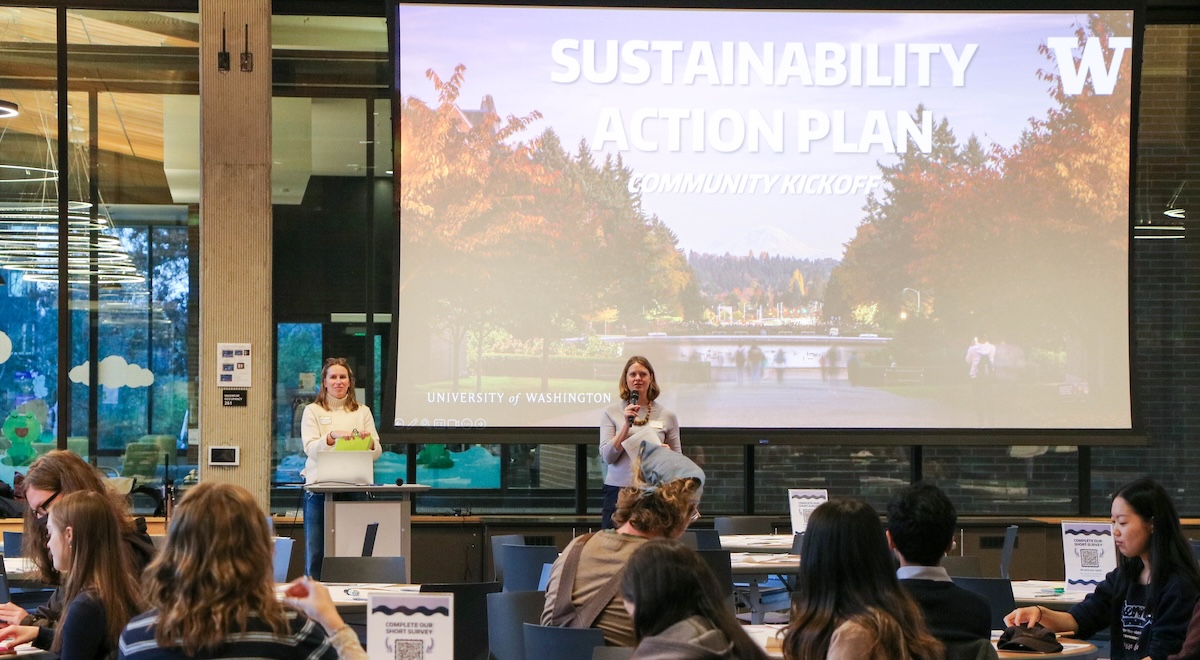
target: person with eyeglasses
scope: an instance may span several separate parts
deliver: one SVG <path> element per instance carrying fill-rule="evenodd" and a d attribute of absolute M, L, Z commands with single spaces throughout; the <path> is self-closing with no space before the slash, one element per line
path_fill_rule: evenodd
<path fill-rule="evenodd" d="M 64 580 L 54 561 L 49 549 L 48 512 L 54 503 L 68 493 L 84 491 L 98 493 L 112 508 L 120 524 L 120 535 L 127 551 L 122 554 L 126 563 L 125 572 L 136 579 L 154 556 L 154 547 L 146 529 L 145 519 L 131 517 L 127 500 L 108 487 L 96 469 L 73 452 L 62 450 L 54 450 L 37 459 L 29 468 L 22 485 L 26 506 L 22 554 L 33 562 L 38 579 L 56 588 L 46 604 L 31 613 L 11 602 L 0 605 L 0 621 L 10 624 L 32 625 L 52 628 L 58 625 L 64 609 L 63 592 Z"/>
<path fill-rule="evenodd" d="M 356 437 L 367 438 L 367 448 L 376 460 L 381 456 L 382 450 L 373 416 L 369 408 L 356 400 L 354 374 L 345 358 L 327 358 L 323 364 L 320 385 L 315 401 L 304 408 L 301 426 L 301 434 L 307 459 L 303 474 L 306 486 L 320 482 L 316 464 L 316 455 L 321 452 L 334 451 L 339 443 L 351 441 Z M 303 496 L 303 505 L 305 544 L 305 574 L 316 579 L 320 578 L 324 553 L 325 522 L 324 517 L 325 494 L 306 491 Z"/>
<path fill-rule="evenodd" d="M 595 627 L 602 631 L 608 645 L 634 647 L 638 639 L 632 618 L 625 607 L 620 588 L 627 563 L 634 552 L 652 539 L 677 539 L 699 515 L 699 503 L 705 478 L 703 470 L 688 458 L 660 443 L 640 439 L 626 444 L 634 462 L 634 484 L 621 490 L 613 520 L 618 527 L 574 538 L 553 565 L 546 590 L 546 602 L 541 618 L 542 625 L 570 627 Z"/>

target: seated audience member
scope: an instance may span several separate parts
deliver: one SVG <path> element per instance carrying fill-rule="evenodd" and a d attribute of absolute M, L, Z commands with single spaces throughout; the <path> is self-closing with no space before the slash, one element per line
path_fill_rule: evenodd
<path fill-rule="evenodd" d="M 927 629 L 918 605 L 900 586 L 878 514 L 866 503 L 855 500 L 832 500 L 817 507 L 811 514 L 802 543 L 798 589 L 793 595 L 791 615 L 783 643 L 784 660 L 941 660 L 945 648 Z"/>
<path fill-rule="evenodd" d="M 632 620 L 625 608 L 620 591 L 623 571 L 632 553 L 652 538 L 678 538 L 699 513 L 697 508 L 705 474 L 691 460 L 663 445 L 645 443 L 632 454 L 640 457 L 634 468 L 639 484 L 621 489 L 613 519 L 618 528 L 576 537 L 565 549 L 553 566 L 547 587 L 545 607 L 541 619 L 541 624 L 574 627 L 593 627 L 601 629 L 608 645 L 632 647 L 637 642 Z"/>
<path fill-rule="evenodd" d="M 1057 632 L 1072 632 L 1085 639 L 1106 628 L 1111 632 L 1111 660 L 1153 659 L 1164 660 L 1181 649 L 1188 629 L 1188 623 L 1200 592 L 1200 570 L 1183 533 L 1175 507 L 1164 489 L 1150 478 L 1140 478 L 1123 487 L 1112 500 L 1111 513 L 1118 564 L 1094 590 L 1066 613 L 1039 607 L 1017 608 L 1004 619 L 1007 625 L 1040 624 Z"/>
<path fill-rule="evenodd" d="M 249 492 L 235 485 L 203 482 L 189 490 L 176 508 L 163 548 L 147 569 L 143 581 L 150 611 L 131 620 L 120 636 L 119 657 L 134 660 L 174 660 L 188 658 L 230 658 L 335 660 L 342 649 L 362 651 L 352 630 L 343 625 L 329 638 L 319 623 L 278 601 L 273 582 L 273 545 L 266 517 Z"/>
<path fill-rule="evenodd" d="M 136 579 L 154 555 L 153 543 L 146 532 L 144 518 L 131 518 L 127 500 L 107 486 L 97 470 L 76 454 L 63 450 L 54 450 L 39 458 L 30 467 L 22 485 L 27 506 L 24 517 L 23 555 L 32 561 L 41 580 L 47 584 L 61 585 L 61 577 L 48 550 L 47 512 L 53 503 L 67 494 L 81 491 L 97 493 L 108 499 L 120 522 L 120 536 L 126 547 L 126 571 Z M 31 614 L 12 602 L 0 605 L 0 622 L 53 627 L 60 618 L 64 603 L 62 589 L 56 589 L 47 603 Z"/>
<path fill-rule="evenodd" d="M 0 648 L 8 649 L 18 644 L 33 642 L 35 646 L 55 652 L 63 660 L 103 660 L 115 651 L 121 630 L 133 615 L 141 611 L 142 605 L 136 581 L 127 570 L 126 549 L 121 537 L 121 520 L 106 494 L 85 491 L 78 491 L 60 496 L 51 506 L 48 518 L 49 550 L 55 569 L 66 578 L 59 591 L 66 606 L 56 628 L 30 625 L 10 625 L 0 630 Z"/>
<path fill-rule="evenodd" d="M 943 642 L 963 642 L 975 639 L 990 640 L 991 628 L 991 608 L 981 595 L 956 586 L 941 564 L 942 559 L 952 548 L 957 515 L 954 506 L 942 490 L 932 484 L 918 483 L 904 490 L 889 502 L 887 510 L 887 535 L 889 544 L 900 564 L 897 574 L 901 585 L 919 604 L 931 633 Z"/>
<path fill-rule="evenodd" d="M 695 552 L 677 541 L 662 539 L 644 543 L 630 556 L 622 582 L 622 595 L 626 609 L 632 618 L 637 645 L 632 655 L 633 660 L 766 660 L 766 655 L 745 632 L 726 604 L 711 569 Z"/>

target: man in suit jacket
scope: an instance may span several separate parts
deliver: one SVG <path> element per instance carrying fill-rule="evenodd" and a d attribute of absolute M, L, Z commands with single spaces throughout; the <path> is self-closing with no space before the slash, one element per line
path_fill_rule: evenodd
<path fill-rule="evenodd" d="M 983 597 L 955 585 L 941 564 L 942 558 L 954 548 L 954 534 L 957 517 L 955 508 L 943 491 L 935 486 L 923 482 L 911 486 L 894 497 L 888 505 L 888 523 L 887 536 L 891 547 L 900 564 L 897 574 L 900 583 L 921 606 L 931 632 L 943 642 L 950 643 L 990 638 L 991 607 Z"/>

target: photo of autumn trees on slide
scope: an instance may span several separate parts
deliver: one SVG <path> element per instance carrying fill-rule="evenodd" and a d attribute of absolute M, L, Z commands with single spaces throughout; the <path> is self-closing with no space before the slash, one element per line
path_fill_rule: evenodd
<path fill-rule="evenodd" d="M 1113 94 L 1064 94 L 1051 51 L 1043 45 L 1046 67 L 1040 71 L 1050 110 L 1030 120 L 1018 143 L 1000 147 L 954 131 L 954 117 L 939 117 L 930 154 L 913 149 L 877 160 L 884 186 L 864 197 L 860 222 L 840 259 L 807 259 L 759 250 L 721 254 L 683 250 L 669 225 L 629 183 L 637 172 L 618 155 L 595 153 L 585 141 L 565 144 L 536 106 L 497 112 L 498 96 L 465 102 L 459 94 L 471 74 L 470 62 L 426 74 L 437 97 L 398 94 L 395 128 L 401 255 L 398 279 L 397 425 L 425 425 L 440 417 L 450 426 L 593 426 L 600 407 L 615 399 L 616 379 L 627 355 L 649 354 L 684 425 L 811 427 L 1057 427 L 1126 428 L 1129 424 L 1127 261 L 1131 59 L 1127 53 Z M 1128 15 L 1100 13 L 1077 28 L 1078 40 L 1132 33 Z M 774 412 L 740 419 L 705 412 L 752 389 Z M 968 350 L 980 340 L 993 344 L 986 388 L 975 377 Z M 853 389 L 877 397 L 854 405 L 827 403 Z"/>

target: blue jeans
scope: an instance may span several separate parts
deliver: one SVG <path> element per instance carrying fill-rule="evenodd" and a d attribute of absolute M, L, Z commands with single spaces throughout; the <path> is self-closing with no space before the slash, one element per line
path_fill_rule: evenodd
<path fill-rule="evenodd" d="M 325 494 L 304 491 L 303 506 L 305 544 L 305 574 L 317 580 L 320 578 L 324 554 L 325 512 Z"/>

